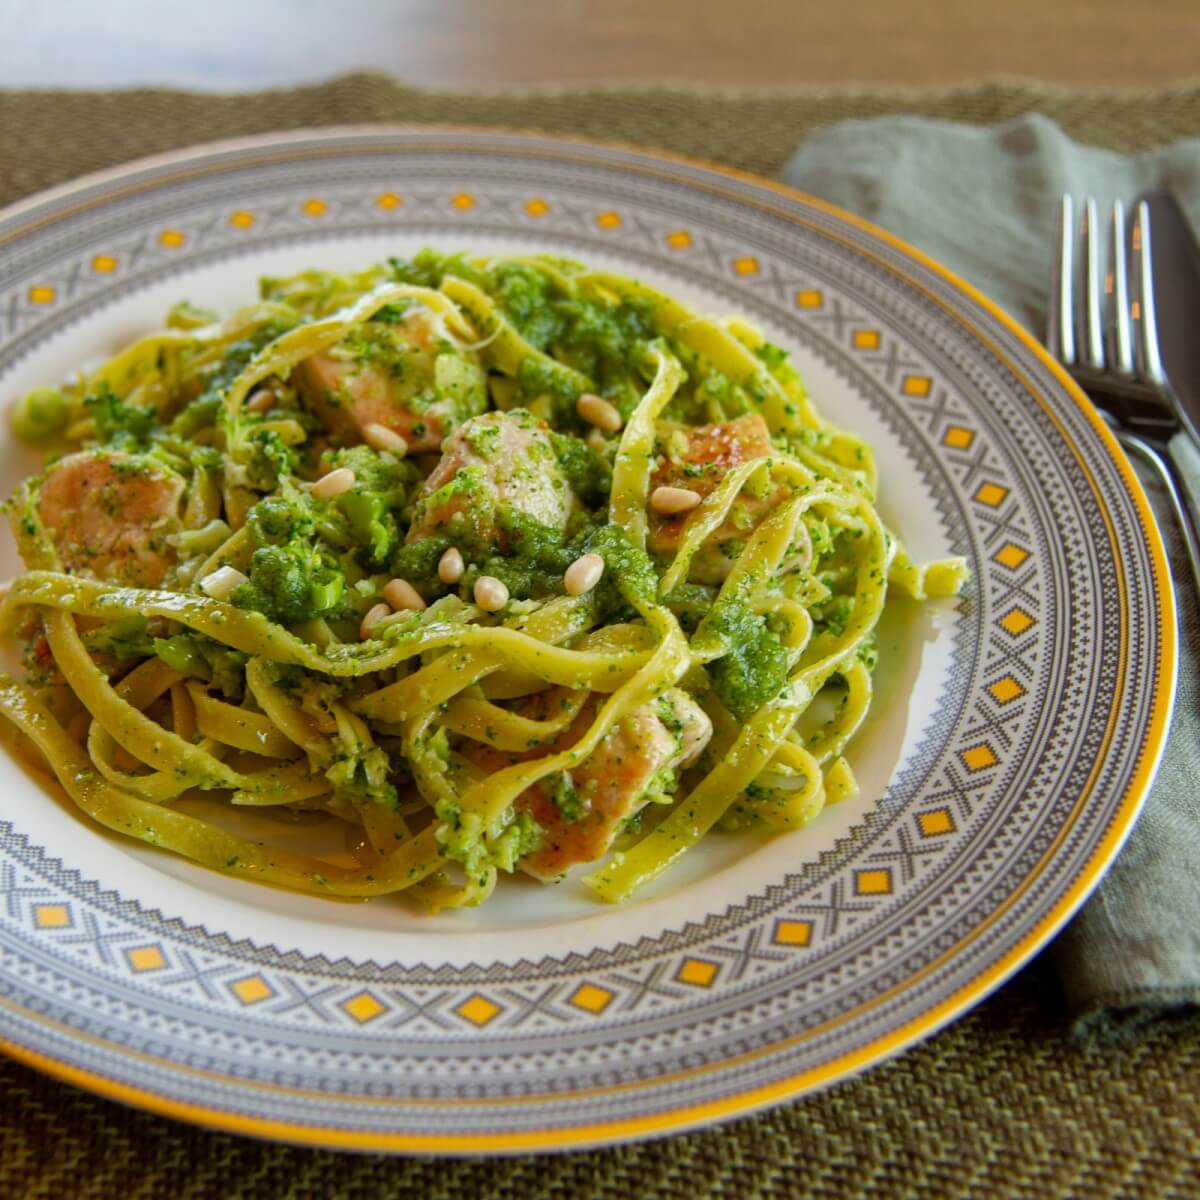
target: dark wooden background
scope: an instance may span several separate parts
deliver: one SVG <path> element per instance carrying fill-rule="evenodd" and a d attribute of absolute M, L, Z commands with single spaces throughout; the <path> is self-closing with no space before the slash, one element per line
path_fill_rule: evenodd
<path fill-rule="evenodd" d="M 209 0 L 193 5 L 159 0 L 0 0 L 0 87 L 168 84 L 211 90 L 238 90 L 319 80 L 347 70 L 378 67 L 409 83 L 454 88 L 492 88 L 511 85 L 680 80 L 744 88 L 815 87 L 860 83 L 925 88 L 1002 75 L 1035 78 L 1072 86 L 1152 85 L 1200 75 L 1200 0 L 744 0 Z"/>

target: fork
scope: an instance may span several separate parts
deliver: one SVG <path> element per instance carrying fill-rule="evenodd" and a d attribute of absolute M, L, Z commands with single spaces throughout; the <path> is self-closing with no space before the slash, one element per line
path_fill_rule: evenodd
<path fill-rule="evenodd" d="M 1131 235 L 1127 238 L 1125 207 L 1120 201 L 1114 203 L 1109 220 L 1107 266 L 1102 267 L 1101 235 L 1096 202 L 1090 197 L 1084 201 L 1081 225 L 1082 251 L 1077 272 L 1075 265 L 1077 239 L 1073 197 L 1066 193 L 1061 199 L 1057 246 L 1050 300 L 1048 348 L 1087 393 L 1124 448 L 1137 455 L 1153 469 L 1164 487 L 1183 536 L 1198 596 L 1200 592 L 1200 519 L 1188 490 L 1180 486 L 1169 440 L 1186 425 L 1162 364 L 1155 311 L 1149 206 L 1143 201 L 1137 204 Z"/>

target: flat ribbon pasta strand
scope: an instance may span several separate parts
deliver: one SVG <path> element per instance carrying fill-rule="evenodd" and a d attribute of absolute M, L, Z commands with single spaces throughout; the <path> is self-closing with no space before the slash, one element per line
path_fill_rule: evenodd
<path fill-rule="evenodd" d="M 127 795 L 97 775 L 89 758 L 26 687 L 0 675 L 0 711 L 36 744 L 69 796 L 88 816 L 111 830 L 172 851 L 207 867 L 315 895 L 353 897 L 380 895 L 409 888 L 440 867 L 442 859 L 431 828 L 368 867 L 350 869 L 241 838 L 181 812 Z"/>
<path fill-rule="evenodd" d="M 659 415 L 673 397 L 683 378 L 683 370 L 676 358 L 659 347 L 652 347 L 650 353 L 656 365 L 656 372 L 650 387 L 630 417 L 621 438 L 614 466 L 610 503 L 610 521 L 624 529 L 639 548 L 645 548 L 648 527 L 646 511 L 655 437 L 655 423 Z"/>

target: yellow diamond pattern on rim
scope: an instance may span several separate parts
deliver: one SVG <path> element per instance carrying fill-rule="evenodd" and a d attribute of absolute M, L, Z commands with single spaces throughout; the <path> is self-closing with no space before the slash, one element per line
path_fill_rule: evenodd
<path fill-rule="evenodd" d="M 313 197 L 306 200 L 301 206 L 302 212 L 306 215 L 315 218 L 323 216 L 328 210 L 328 206 L 326 202 L 319 198 Z"/>
<path fill-rule="evenodd" d="M 377 196 L 375 202 L 376 206 L 386 211 L 390 211 L 395 209 L 400 206 L 403 202 L 402 198 L 394 192 L 386 191 Z"/>
<path fill-rule="evenodd" d="M 228 985 L 230 990 L 243 1005 L 251 1005 L 273 996 L 275 992 L 261 975 L 255 975 L 244 977 L 232 982 Z"/>
<path fill-rule="evenodd" d="M 246 210 L 237 210 L 230 215 L 229 222 L 231 227 L 242 230 L 248 230 L 255 224 L 255 218 L 254 214 Z"/>
<path fill-rule="evenodd" d="M 926 397 L 931 393 L 932 381 L 929 377 L 912 375 L 908 375 L 903 378 L 901 390 L 904 394 L 915 397 Z"/>
<path fill-rule="evenodd" d="M 691 246 L 693 240 L 691 234 L 685 230 L 676 230 L 667 234 L 665 240 L 667 245 L 673 249 L 684 249 Z"/>
<path fill-rule="evenodd" d="M 969 448 L 973 441 L 975 435 L 973 430 L 959 426 L 950 426 L 946 431 L 942 439 L 943 445 L 951 448 L 964 450 Z"/>
<path fill-rule="evenodd" d="M 781 919 L 776 921 L 772 938 L 774 944 L 799 947 L 804 947 L 810 945 L 812 933 L 812 922 L 805 920 L 797 920 Z"/>
<path fill-rule="evenodd" d="M 969 770 L 974 771 L 983 770 L 996 764 L 998 759 L 991 747 L 985 743 L 981 743 L 960 752 L 960 757 Z"/>
<path fill-rule="evenodd" d="M 369 991 L 364 990 L 342 1002 L 340 1007 L 356 1021 L 361 1024 L 369 1022 L 388 1010 L 386 1005 Z"/>
<path fill-rule="evenodd" d="M 1014 677 L 1008 675 L 991 684 L 988 688 L 989 693 L 1001 704 L 1006 704 L 1024 695 L 1026 690 Z"/>
<path fill-rule="evenodd" d="M 476 198 L 471 194 L 464 191 L 453 196 L 450 201 L 452 207 L 462 211 L 466 211 L 476 206 Z"/>
<path fill-rule="evenodd" d="M 500 1006 L 480 994 L 476 993 L 457 1007 L 454 1011 L 466 1020 L 477 1026 L 482 1027 L 492 1020 L 501 1010 Z"/>
<path fill-rule="evenodd" d="M 855 348 L 861 350 L 874 350 L 879 348 L 881 338 L 878 330 L 858 330 L 853 334 L 852 343 Z"/>
<path fill-rule="evenodd" d="M 759 264 L 757 259 L 752 256 L 742 256 L 733 261 L 733 269 L 736 274 L 743 276 L 753 275 L 759 272 Z"/>
<path fill-rule="evenodd" d="M 928 837 L 943 835 L 955 831 L 955 826 L 952 815 L 947 808 L 941 808 L 918 814 L 918 822 L 922 835 Z"/>
<path fill-rule="evenodd" d="M 28 297 L 30 302 L 34 304 L 43 305 L 49 304 L 54 301 L 56 294 L 55 288 L 48 285 L 35 285 L 29 288 Z"/>
<path fill-rule="evenodd" d="M 590 983 L 584 983 L 569 998 L 568 1002 L 574 1006 L 597 1015 L 604 1011 L 613 998 L 614 993 Z"/>
<path fill-rule="evenodd" d="M 823 306 L 823 295 L 819 290 L 811 289 L 804 289 L 795 292 L 795 301 L 798 307 L 805 309 L 817 309 Z"/>
<path fill-rule="evenodd" d="M 1002 546 L 992 557 L 995 562 L 1010 569 L 1015 569 L 1023 564 L 1029 556 L 1029 552 L 1013 543 L 1009 542 Z"/>
<path fill-rule="evenodd" d="M 1034 624 L 1034 618 L 1028 613 L 1019 607 L 1014 607 L 1001 618 L 997 624 L 1012 636 L 1018 636 Z"/>
<path fill-rule="evenodd" d="M 700 987 L 710 987 L 720 971 L 719 964 L 704 959 L 688 958 L 683 961 L 678 970 L 675 977 L 678 982 Z"/>
<path fill-rule="evenodd" d="M 620 227 L 623 223 L 620 214 L 614 211 L 607 211 L 596 216 L 596 224 L 603 229 L 614 229 Z"/>
<path fill-rule="evenodd" d="M 891 870 L 886 868 L 859 870 L 855 872 L 855 883 L 857 895 L 877 895 L 890 894 L 893 888 Z"/>
<path fill-rule="evenodd" d="M 158 944 L 126 949 L 125 954 L 127 960 L 134 971 L 139 973 L 162 969 L 168 964 Z"/>
<path fill-rule="evenodd" d="M 118 260 L 113 256 L 108 254 L 98 254 L 93 257 L 91 264 L 92 268 L 95 272 L 105 274 L 112 273 L 116 268 L 118 264 Z"/>
<path fill-rule="evenodd" d="M 1000 485 L 990 482 L 984 482 L 977 490 L 974 496 L 975 500 L 990 507 L 998 507 L 1008 495 L 1008 489 Z"/>
<path fill-rule="evenodd" d="M 159 242 L 164 248 L 175 249 L 181 247 L 186 240 L 186 235 L 181 231 L 173 228 L 162 231 L 159 236 Z"/>
<path fill-rule="evenodd" d="M 537 218 L 546 215 L 550 210 L 550 206 L 545 199 L 538 197 L 528 200 L 524 206 L 525 212 L 531 217 Z"/>
<path fill-rule="evenodd" d="M 69 927 L 72 923 L 69 907 L 64 904 L 39 904 L 34 907 L 34 916 L 36 927 L 43 929 L 63 928 Z"/>

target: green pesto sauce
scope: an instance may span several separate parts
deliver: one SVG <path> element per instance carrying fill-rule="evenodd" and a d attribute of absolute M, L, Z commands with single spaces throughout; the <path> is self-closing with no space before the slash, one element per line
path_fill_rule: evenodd
<path fill-rule="evenodd" d="M 712 630 L 722 638 L 728 652 L 712 664 L 710 672 L 717 695 L 736 718 L 746 719 L 784 688 L 788 677 L 788 655 L 780 640 L 771 630 L 767 617 L 750 609 L 748 588 L 739 588 L 730 596 L 714 604 L 708 619 Z"/>

